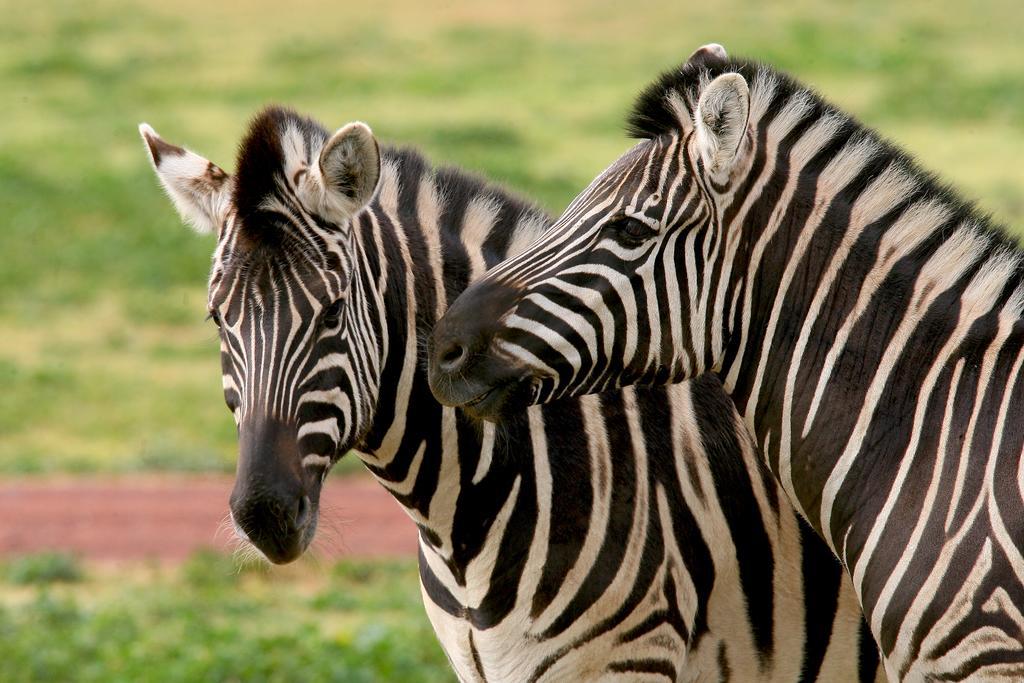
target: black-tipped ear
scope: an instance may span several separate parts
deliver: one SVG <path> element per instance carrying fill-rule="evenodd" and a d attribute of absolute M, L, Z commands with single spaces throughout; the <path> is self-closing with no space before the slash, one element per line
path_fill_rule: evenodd
<path fill-rule="evenodd" d="M 220 168 L 203 157 L 184 148 L 165 142 L 148 123 L 139 125 L 139 131 L 146 145 L 150 160 L 158 178 L 181 217 L 198 232 L 205 233 L 218 231 L 226 218 L 229 210 L 232 179 Z"/>
<path fill-rule="evenodd" d="M 715 65 L 720 65 L 725 63 L 728 59 L 726 51 L 724 47 L 717 43 L 710 43 L 700 47 L 691 54 L 683 67 L 702 68 L 709 68 Z"/>
<path fill-rule="evenodd" d="M 695 117 L 696 139 L 700 154 L 709 173 L 716 174 L 729 173 L 739 152 L 747 126 L 750 106 L 749 88 L 743 76 L 737 73 L 728 73 L 717 77 L 704 89 L 700 96 Z"/>
<path fill-rule="evenodd" d="M 142 122 L 139 126 L 139 132 L 147 146 L 150 156 L 151 163 L 155 169 L 158 169 L 163 158 L 168 155 L 173 156 L 183 156 L 188 152 L 183 148 L 169 143 L 162 139 L 150 125 Z"/>
<path fill-rule="evenodd" d="M 354 122 L 346 125 L 336 132 L 325 144 L 321 152 L 319 162 L 325 190 L 329 198 L 353 214 L 370 202 L 376 189 L 380 176 L 380 153 L 376 139 L 368 126 L 360 122 Z"/>

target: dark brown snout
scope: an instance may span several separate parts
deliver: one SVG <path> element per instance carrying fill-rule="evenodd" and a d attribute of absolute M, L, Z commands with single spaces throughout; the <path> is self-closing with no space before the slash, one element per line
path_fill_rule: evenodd
<path fill-rule="evenodd" d="M 283 564 L 295 560 L 306 550 L 315 533 L 321 484 L 319 472 L 307 474 L 302 467 L 295 426 L 272 419 L 262 419 L 240 427 L 240 450 L 235 485 L 230 498 L 230 507 L 235 525 L 272 563 Z"/>
<path fill-rule="evenodd" d="M 431 389 L 438 401 L 445 405 L 462 408 L 471 415 L 490 420 L 500 420 L 511 409 L 516 411 L 532 392 L 531 380 L 517 363 L 496 353 L 493 347 L 496 333 L 501 329 L 501 321 L 514 306 L 519 294 L 514 288 L 501 283 L 487 281 L 468 289 L 459 297 L 435 326 L 428 345 L 429 370 L 428 377 Z"/>

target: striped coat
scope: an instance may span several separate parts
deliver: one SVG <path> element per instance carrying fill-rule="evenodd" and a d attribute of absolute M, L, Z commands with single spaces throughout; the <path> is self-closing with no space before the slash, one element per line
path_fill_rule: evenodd
<path fill-rule="evenodd" d="M 785 493 L 847 567 L 893 680 L 1024 680 L 1024 297 L 1021 251 L 1000 229 L 894 147 L 805 87 L 768 66 L 727 58 L 720 46 L 708 46 L 651 86 L 638 100 L 630 124 L 641 141 L 597 178 L 536 243 L 489 273 L 462 295 L 435 329 L 431 372 L 436 396 L 493 420 L 530 404 L 632 384 L 654 384 L 716 372 Z M 489 321 L 473 320 L 466 312 L 487 308 Z"/>
<path fill-rule="evenodd" d="M 294 457 L 323 478 L 322 453 L 332 461 L 351 448 L 419 526 L 421 584 L 427 613 L 461 681 L 680 680 L 876 680 L 879 662 L 849 586 L 829 551 L 797 517 L 758 459 L 733 407 L 713 376 L 662 389 L 622 391 L 553 403 L 497 428 L 435 402 L 426 379 L 425 340 L 435 320 L 470 282 L 539 235 L 547 217 L 509 194 L 455 169 L 434 170 L 415 151 L 384 149 L 368 207 L 316 204 L 303 184 L 319 167 L 326 177 L 332 167 L 316 160 L 331 143 L 321 127 L 286 110 L 270 109 L 258 117 L 242 146 L 233 185 L 213 226 L 219 234 L 211 282 L 211 305 L 220 321 L 226 397 L 243 432 L 271 406 L 276 414 L 291 414 L 301 449 Z M 164 174 L 167 161 L 193 154 L 175 147 L 155 156 L 158 173 L 174 199 L 174 179 Z M 303 320 L 327 318 L 309 346 L 302 347 Z M 354 149 L 345 178 L 350 187 L 366 176 Z M 320 303 L 310 293 L 339 287 L 334 303 Z M 188 167 L 217 178 L 205 162 Z M 259 529 L 242 528 L 256 541 Z"/>

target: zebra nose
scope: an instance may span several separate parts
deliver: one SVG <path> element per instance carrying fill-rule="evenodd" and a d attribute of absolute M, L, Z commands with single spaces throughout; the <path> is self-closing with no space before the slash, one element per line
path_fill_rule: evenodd
<path fill-rule="evenodd" d="M 440 348 L 437 357 L 437 363 L 439 368 L 446 373 L 453 373 L 458 371 L 463 365 L 469 355 L 467 348 L 464 344 L 457 340 L 449 340 L 446 344 Z"/>

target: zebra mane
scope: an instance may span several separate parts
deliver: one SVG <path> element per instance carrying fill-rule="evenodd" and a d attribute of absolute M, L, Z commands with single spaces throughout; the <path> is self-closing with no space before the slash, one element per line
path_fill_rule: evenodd
<path fill-rule="evenodd" d="M 688 104 L 688 113 L 693 113 L 702 83 L 707 83 L 715 75 L 726 72 L 721 67 L 728 63 L 716 61 L 697 64 L 685 62 L 674 68 L 663 72 L 655 81 L 643 89 L 635 100 L 631 111 L 627 117 L 626 128 L 627 136 L 636 139 L 653 139 L 662 135 L 680 131 L 686 123 L 681 120 L 681 112 L 672 103 L 680 98 Z"/>
<path fill-rule="evenodd" d="M 815 90 L 767 64 L 741 58 L 689 61 L 664 73 L 639 94 L 627 119 L 627 134 L 634 139 L 649 139 L 690 129 L 700 93 L 716 77 L 725 73 L 740 73 L 750 85 L 753 100 L 759 97 L 769 101 L 751 102 L 752 112 L 759 104 L 768 112 L 782 110 L 788 102 L 800 97 L 806 101 L 805 116 L 812 119 L 826 116 L 835 117 L 853 140 L 858 139 L 869 143 L 874 152 L 872 162 L 879 171 L 891 165 L 901 170 L 907 177 L 912 178 L 921 197 L 933 198 L 949 208 L 957 224 L 970 224 L 994 240 L 993 247 L 1004 251 L 1021 252 L 1020 243 L 1006 229 L 957 190 L 920 165 L 911 155 L 827 100 Z"/>
<path fill-rule="evenodd" d="M 281 221 L 245 220 L 263 212 L 267 199 L 287 186 L 286 173 L 295 173 L 295 168 L 317 164 L 320 150 L 331 133 L 314 119 L 282 106 L 268 106 L 254 117 L 238 149 L 233 200 L 245 235 L 253 246 L 258 245 L 275 252 L 292 242 L 284 231 L 276 228 Z M 463 212 L 470 206 L 483 204 L 492 207 L 495 212 L 509 219 L 511 225 L 546 226 L 551 220 L 545 211 L 532 202 L 498 184 L 472 172 L 450 165 L 435 166 L 419 151 L 412 147 L 381 145 L 382 175 L 394 174 L 397 188 L 416 188 L 423 177 L 431 179 L 443 206 L 450 211 Z M 500 251 L 515 236 L 494 234 L 489 238 Z M 378 204 L 384 199 L 378 196 L 370 206 Z"/>
<path fill-rule="evenodd" d="M 233 202 L 241 219 L 263 211 L 263 201 L 278 190 L 278 180 L 285 172 L 291 156 L 303 156 L 302 161 L 308 164 L 315 162 L 317 154 L 329 136 L 328 131 L 317 122 L 286 107 L 272 105 L 261 110 L 252 120 L 247 133 L 240 144 L 237 156 Z"/>

